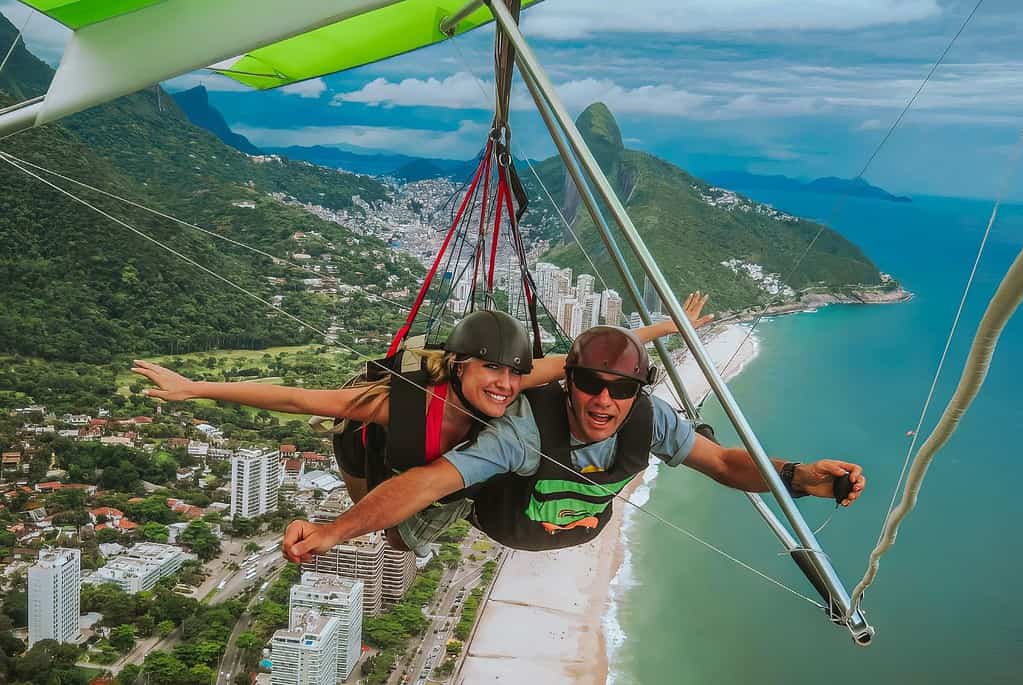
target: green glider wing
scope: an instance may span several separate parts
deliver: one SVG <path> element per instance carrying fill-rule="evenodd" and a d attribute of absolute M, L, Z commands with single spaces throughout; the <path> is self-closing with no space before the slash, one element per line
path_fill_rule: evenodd
<path fill-rule="evenodd" d="M 250 50 L 240 55 L 217 62 L 210 68 L 255 89 L 270 89 L 368 64 L 434 44 L 448 38 L 438 29 L 443 19 L 454 15 L 466 4 L 466 0 L 403 0 L 391 3 L 381 2 L 379 7 Z M 118 18 L 131 13 L 140 13 L 154 5 L 164 5 L 161 22 L 175 16 L 171 8 L 178 3 L 173 0 L 21 0 L 25 4 L 76 30 Z M 456 25 L 455 34 L 460 34 L 493 21 L 490 11 L 484 4 Z M 255 26 L 266 22 L 261 9 L 254 6 L 247 12 L 245 8 L 238 9 L 237 22 L 243 26 L 248 21 Z M 279 11 L 288 12 L 297 2 L 279 3 Z M 542 0 L 522 0 L 523 8 L 535 4 Z M 334 4 L 338 10 L 346 3 L 342 1 Z"/>

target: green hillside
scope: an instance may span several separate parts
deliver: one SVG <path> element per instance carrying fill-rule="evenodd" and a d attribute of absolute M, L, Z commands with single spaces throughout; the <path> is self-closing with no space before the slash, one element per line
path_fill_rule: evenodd
<path fill-rule="evenodd" d="M 838 291 L 857 284 L 879 285 L 880 273 L 860 249 L 833 230 L 825 228 L 794 274 L 791 269 L 821 227 L 818 223 L 770 212 L 765 206 L 738 195 L 730 209 L 724 192 L 652 155 L 624 148 L 618 124 L 606 106 L 597 102 L 582 113 L 576 123 L 618 194 L 669 282 L 680 295 L 698 289 L 712 294 L 715 310 L 738 309 L 761 303 L 770 298 L 749 276 L 737 274 L 720 262 L 735 259 L 761 265 L 765 272 L 781 274 L 788 285 L 797 290 L 814 287 Z M 625 289 L 585 208 L 580 205 L 577 192 L 566 176 L 561 160 L 555 156 L 537 165 L 538 174 L 566 215 L 591 258 L 609 284 L 627 297 Z M 543 258 L 561 266 L 571 266 L 577 273 L 593 271 L 566 230 L 566 235 L 550 236 L 562 242 Z M 642 272 L 634 259 L 629 259 L 630 267 L 642 286 Z M 625 254 L 630 252 L 623 236 L 617 239 Z"/>
<path fill-rule="evenodd" d="M 140 355 L 225 347 L 258 347 L 309 342 L 313 334 L 262 305 L 11 167 L 0 162 L 0 269 L 6 276 L 0 295 L 0 352 L 65 360 L 104 362 L 123 354 Z M 371 201 L 386 196 L 386 188 L 372 179 L 276 158 L 250 158 L 189 123 L 166 94 L 150 89 L 75 116 L 62 123 L 24 132 L 0 143 L 4 151 L 197 224 L 280 257 L 299 251 L 318 257 L 329 254 L 340 282 L 378 291 L 392 275 L 392 289 L 413 284 L 421 267 L 410 259 L 391 253 L 385 244 L 268 197 L 276 192 L 334 209 L 351 207 L 353 194 Z M 397 327 L 398 312 L 357 296 L 335 298 L 305 293 L 300 280 L 310 275 L 61 181 L 94 204 L 265 298 L 283 294 L 285 308 L 322 327 L 334 319 L 366 338 L 383 337 Z M 43 91 L 53 72 L 19 45 L 0 78 L 0 108 Z M 17 31 L 0 16 L 0 45 L 9 45 Z M 317 234 L 299 245 L 291 238 L 297 231 Z"/>

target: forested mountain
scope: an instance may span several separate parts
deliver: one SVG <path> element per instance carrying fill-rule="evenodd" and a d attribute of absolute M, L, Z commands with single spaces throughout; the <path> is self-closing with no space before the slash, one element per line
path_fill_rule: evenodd
<path fill-rule="evenodd" d="M 877 268 L 857 247 L 833 230 L 825 228 L 794 274 L 791 269 L 821 227 L 816 223 L 787 215 L 734 193 L 717 189 L 673 165 L 649 154 L 624 148 L 616 120 L 604 104 L 594 103 L 581 114 L 576 123 L 668 280 L 679 294 L 698 289 L 713 294 L 714 309 L 740 309 L 763 301 L 769 296 L 751 276 L 721 264 L 729 259 L 761 266 L 764 272 L 780 274 L 793 289 L 820 286 L 837 291 L 855 284 L 878 285 L 881 279 Z M 609 285 L 628 296 L 592 222 L 559 158 L 553 157 L 535 167 Z M 580 273 L 593 271 L 567 232 L 562 236 L 551 236 L 565 244 L 550 251 L 545 259 L 561 266 L 571 266 Z M 548 204 L 535 186 L 529 192 L 535 207 Z M 634 259 L 629 259 L 630 267 L 642 286 L 642 272 Z M 630 253 L 623 237 L 618 239 L 624 253 Z M 530 175 L 522 174 L 527 186 L 535 183 Z"/>
<path fill-rule="evenodd" d="M 259 303 L 6 164 L 0 162 L 0 270 L 5 276 L 0 294 L 0 351 L 57 359 L 102 362 L 121 354 L 137 355 L 225 346 L 255 347 L 314 339 L 311 333 Z M 51 125 L 22 133 L 0 143 L 3 151 L 282 257 L 295 252 L 330 255 L 340 281 L 380 292 L 390 277 L 392 289 L 412 284 L 421 267 L 410 259 L 391 252 L 381 241 L 359 235 L 268 196 L 276 192 L 332 208 L 351 207 L 353 194 L 371 201 L 386 196 L 386 188 L 373 180 L 288 160 L 249 157 L 188 122 L 170 97 L 151 88 Z M 374 305 L 359 295 L 332 301 L 304 292 L 301 280 L 310 275 L 60 180 L 48 177 L 134 227 L 265 298 L 283 294 L 285 308 L 323 327 L 334 317 L 365 338 L 395 330 L 398 311 Z M 41 93 L 53 75 L 50 69 L 18 45 L 0 79 L 0 108 Z M 17 31 L 0 15 L 0 45 L 10 45 Z M 297 231 L 308 236 L 300 245 L 292 237 Z"/>
<path fill-rule="evenodd" d="M 174 100 L 190 122 L 213 133 L 223 142 L 237 149 L 250 155 L 259 155 L 263 153 L 245 137 L 231 130 L 221 113 L 209 103 L 207 90 L 204 86 L 200 85 L 187 90 L 173 93 Z"/>

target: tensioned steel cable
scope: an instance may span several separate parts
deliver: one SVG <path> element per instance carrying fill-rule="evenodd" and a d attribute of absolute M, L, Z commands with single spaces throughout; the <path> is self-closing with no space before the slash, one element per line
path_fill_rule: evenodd
<path fill-rule="evenodd" d="M 165 212 L 149 207 L 138 202 L 110 192 L 47 168 L 41 165 L 17 157 L 8 152 L 0 151 L 0 153 L 21 164 L 69 182 L 96 193 L 118 201 L 141 210 L 241 248 L 317 277 L 323 278 L 323 274 L 308 267 L 274 255 L 258 248 L 184 220 Z M 361 293 L 369 297 L 405 310 L 411 310 L 410 305 L 393 300 L 372 292 L 360 286 L 352 286 L 359 289 Z M 448 323 L 455 323 L 453 317 Z"/>
<path fill-rule="evenodd" d="M 119 225 L 134 234 L 179 258 L 194 267 L 286 317 L 326 338 L 327 334 L 323 331 L 210 268 L 202 265 L 176 249 L 167 245 L 62 187 L 44 178 L 0 151 L 0 158 L 23 173 Z M 532 452 L 565 470 L 574 473 L 606 494 L 631 506 L 679 533 L 699 543 L 758 576 L 821 609 L 825 609 L 824 605 L 762 572 L 674 523 L 598 483 L 550 457 L 537 448 L 529 447 Z M 388 367 L 377 360 L 335 339 L 335 344 L 347 350 L 358 358 L 375 365 L 383 371 L 421 390 L 429 396 L 440 397 L 427 387 L 419 384 Z M 483 420 L 445 398 L 438 398 L 475 421 L 485 424 Z"/>
<path fill-rule="evenodd" d="M 2 61 L 0 61 L 0 73 L 2 73 L 4 68 L 14 51 L 18 43 L 22 38 L 25 30 L 35 11 L 30 10 L 11 44 Z"/>
<path fill-rule="evenodd" d="M 983 384 L 1001 331 L 1023 298 L 1023 250 L 1016 258 L 991 299 L 978 327 L 958 385 L 943 414 L 912 462 L 901 502 L 894 508 L 895 501 L 940 376 L 999 209 L 1015 175 L 1023 148 L 1022 131 L 1007 173 L 993 207 L 967 280 L 928 393 L 919 417 L 877 544 L 870 554 L 867 571 L 852 593 L 850 606 L 852 612 L 857 609 L 863 593 L 876 578 L 881 558 L 894 543 L 901 523 L 914 508 L 927 470 L 935 455 L 951 436 Z"/>

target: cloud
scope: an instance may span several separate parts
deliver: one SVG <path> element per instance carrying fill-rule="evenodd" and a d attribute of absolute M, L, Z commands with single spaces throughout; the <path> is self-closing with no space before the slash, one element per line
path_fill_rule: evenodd
<path fill-rule="evenodd" d="M 0 12 L 18 29 L 24 28 L 23 37 L 25 44 L 31 52 L 41 59 L 52 65 L 56 65 L 63 53 L 64 47 L 71 35 L 71 31 L 61 24 L 19 2 L 8 0 L 0 0 Z M 0 59 L 9 46 L 5 45 L 0 50 Z"/>
<path fill-rule="evenodd" d="M 163 88 L 169 92 L 177 92 L 190 89 L 200 85 L 204 86 L 209 91 L 234 92 L 244 92 L 251 91 L 251 88 L 221 74 L 203 71 L 195 71 L 163 82 Z"/>
<path fill-rule="evenodd" d="M 330 104 L 339 105 L 348 102 L 387 107 L 404 106 L 428 106 L 455 109 L 490 109 L 493 105 L 494 83 L 480 80 L 468 72 L 459 72 L 440 80 L 433 77 L 425 79 L 407 78 L 395 83 L 384 78 L 375 79 L 358 90 L 335 95 Z"/>
<path fill-rule="evenodd" d="M 623 11 L 621 4 L 588 0 L 560 0 L 539 5 L 524 12 L 523 27 L 527 35 L 556 40 L 573 40 L 603 33 L 681 34 L 784 30 L 847 30 L 918 21 L 938 16 L 942 10 L 936 0 L 770 0 L 632 0 Z"/>
<path fill-rule="evenodd" d="M 317 99 L 327 90 L 327 86 L 325 82 L 322 78 L 315 78 L 296 83 L 280 88 L 280 92 L 290 94 L 297 95 L 302 98 Z"/>
<path fill-rule="evenodd" d="M 396 83 L 383 78 L 377 78 L 359 90 L 336 94 L 331 103 L 355 102 L 381 107 L 420 106 L 453 109 L 469 109 L 490 110 L 493 105 L 493 82 L 479 80 L 469 72 L 460 72 L 440 80 L 433 78 L 424 79 L 408 78 Z M 616 113 L 684 116 L 706 102 L 708 98 L 666 84 L 650 85 L 628 88 L 606 79 L 585 78 L 559 84 L 556 89 L 563 102 L 571 109 L 578 111 L 596 101 L 603 101 Z M 534 106 L 531 99 L 521 87 L 513 91 L 512 108 L 518 110 L 531 110 Z"/>
<path fill-rule="evenodd" d="M 455 130 L 420 129 L 358 125 L 344 126 L 312 126 L 293 129 L 273 129 L 234 124 L 231 129 L 245 136 L 257 146 L 264 147 L 311 146 L 315 145 L 336 146 L 351 146 L 372 150 L 381 150 L 401 152 L 409 155 L 450 158 L 468 158 L 475 154 L 488 127 L 481 123 L 470 121 L 461 121 Z"/>

